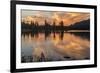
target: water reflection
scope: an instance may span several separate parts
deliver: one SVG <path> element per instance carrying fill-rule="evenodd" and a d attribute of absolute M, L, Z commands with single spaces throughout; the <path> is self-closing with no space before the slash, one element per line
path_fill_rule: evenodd
<path fill-rule="evenodd" d="M 90 43 L 89 36 L 90 38 L 89 34 L 90 34 L 89 32 L 85 32 L 81 33 L 77 32 L 69 33 L 65 32 L 61 31 L 63 32 L 34 32 L 36 33 L 29 32 L 31 33 L 27 32 L 22 33 L 21 39 L 22 43 L 21 41 L 22 48 L 21 53 L 22 59 L 20 60 L 24 63 L 25 62 L 40 62 L 44 61 L 42 62 L 47 61 L 59 61 L 74 60 L 82 60 L 89 59 L 90 57 Z"/>

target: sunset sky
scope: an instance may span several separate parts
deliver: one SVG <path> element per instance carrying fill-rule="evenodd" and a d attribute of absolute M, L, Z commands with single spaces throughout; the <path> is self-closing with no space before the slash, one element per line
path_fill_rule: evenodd
<path fill-rule="evenodd" d="M 41 11 L 27 10 L 22 10 L 21 12 L 21 16 L 22 22 L 29 23 L 29 25 L 32 21 L 36 22 L 34 21 L 38 21 L 39 25 L 44 25 L 44 21 L 47 20 L 48 24 L 49 22 L 51 26 L 53 23 L 53 21 L 55 21 L 57 26 L 58 24 L 59 26 L 59 22 L 62 21 L 63 21 L 65 26 L 68 26 L 77 22 L 79 22 L 85 20 L 90 19 L 90 13 L 75 12 L 70 12 L 56 11 Z"/>

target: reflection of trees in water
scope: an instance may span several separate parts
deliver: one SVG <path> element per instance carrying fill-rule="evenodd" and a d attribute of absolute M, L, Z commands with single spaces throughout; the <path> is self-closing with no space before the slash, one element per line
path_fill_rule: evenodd
<path fill-rule="evenodd" d="M 31 36 L 32 38 L 36 38 L 36 39 L 40 37 L 42 33 L 44 37 L 43 37 L 46 41 L 48 37 L 49 38 L 52 38 L 50 37 L 52 33 L 52 36 L 55 40 L 57 35 L 58 38 L 59 37 L 60 40 L 64 40 L 64 36 L 66 35 L 63 34 L 67 34 L 68 32 L 68 34 L 77 36 L 85 38 L 87 38 L 87 35 L 89 38 L 90 33 L 85 32 L 81 33 L 77 32 L 72 32 L 70 33 L 71 32 L 59 31 L 52 31 L 46 30 L 48 31 L 38 31 L 32 32 L 34 31 L 30 32 L 22 32 L 23 37 L 27 36 Z M 26 55 L 22 55 L 21 60 L 22 63 L 29 62 L 40 62 L 51 61 L 55 61 L 51 58 L 46 58 L 43 52 L 41 52 L 40 56 L 35 55 L 33 58 L 33 55 L 28 56 Z M 72 57 L 68 55 L 63 57 L 66 59 L 64 60 L 75 60 L 77 59 Z M 84 57 L 86 58 L 82 58 L 85 59 L 89 59 L 89 57 Z M 59 60 L 55 60 L 57 61 L 61 61 L 60 58 Z M 76 37 L 75 40 L 77 40 Z M 67 37 L 69 35 L 66 36 Z M 83 40 L 82 42 L 84 42 Z M 72 37 L 72 39 L 73 39 L 73 38 Z M 58 45 L 59 45 L 59 44 L 58 43 Z"/>
<path fill-rule="evenodd" d="M 32 32 L 34 31 L 28 32 L 22 32 L 22 34 L 25 38 L 25 35 L 31 35 L 33 37 L 38 38 L 39 36 L 39 34 L 44 34 L 45 35 L 44 39 L 45 37 L 45 41 L 52 33 L 53 35 L 54 40 L 56 38 L 56 34 L 59 34 L 59 39 L 62 40 L 63 40 L 64 35 L 65 33 L 69 33 L 74 35 L 77 36 L 81 36 L 79 37 L 84 38 L 90 40 L 90 32 L 66 32 L 62 30 L 63 31 L 51 31 L 47 30 L 45 31 L 38 31 Z"/>
<path fill-rule="evenodd" d="M 60 34 L 59 35 L 60 40 L 63 40 L 64 35 L 64 31 L 50 31 L 40 32 L 36 31 L 38 32 L 22 32 L 22 34 L 25 38 L 25 35 L 31 35 L 33 37 L 38 38 L 40 33 L 44 34 L 45 36 L 45 41 L 52 33 L 53 35 L 54 40 L 56 38 L 56 34 Z"/>

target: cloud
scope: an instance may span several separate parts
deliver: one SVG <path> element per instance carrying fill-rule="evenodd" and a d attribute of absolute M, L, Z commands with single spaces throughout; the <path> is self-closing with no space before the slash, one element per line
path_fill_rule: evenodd
<path fill-rule="evenodd" d="M 45 20 L 47 20 L 49 24 L 50 22 L 51 26 L 54 20 L 55 21 L 57 26 L 58 24 L 59 26 L 59 22 L 62 21 L 63 21 L 65 26 L 68 26 L 74 24 L 74 23 L 89 19 L 90 18 L 90 14 L 89 13 L 75 12 L 63 12 L 59 11 L 61 12 L 53 11 L 28 11 L 28 12 L 26 11 L 22 12 L 22 15 L 25 14 L 27 15 L 23 15 L 26 16 L 21 18 L 26 20 L 23 21 L 29 21 L 27 22 L 32 21 L 38 21 L 40 25 L 43 25 Z M 28 13 L 29 13 L 31 14 L 28 15 Z"/>

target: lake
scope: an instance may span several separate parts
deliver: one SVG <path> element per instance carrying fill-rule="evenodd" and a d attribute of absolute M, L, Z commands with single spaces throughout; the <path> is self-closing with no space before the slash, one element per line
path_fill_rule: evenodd
<path fill-rule="evenodd" d="M 32 32 L 22 32 L 21 37 L 21 61 L 22 63 L 35 62 L 45 62 L 50 61 L 48 62 L 53 61 L 63 61 L 78 60 L 85 60 L 90 59 L 90 32 L 64 32 L 60 31 L 58 32 L 34 32 L 36 33 Z"/>

